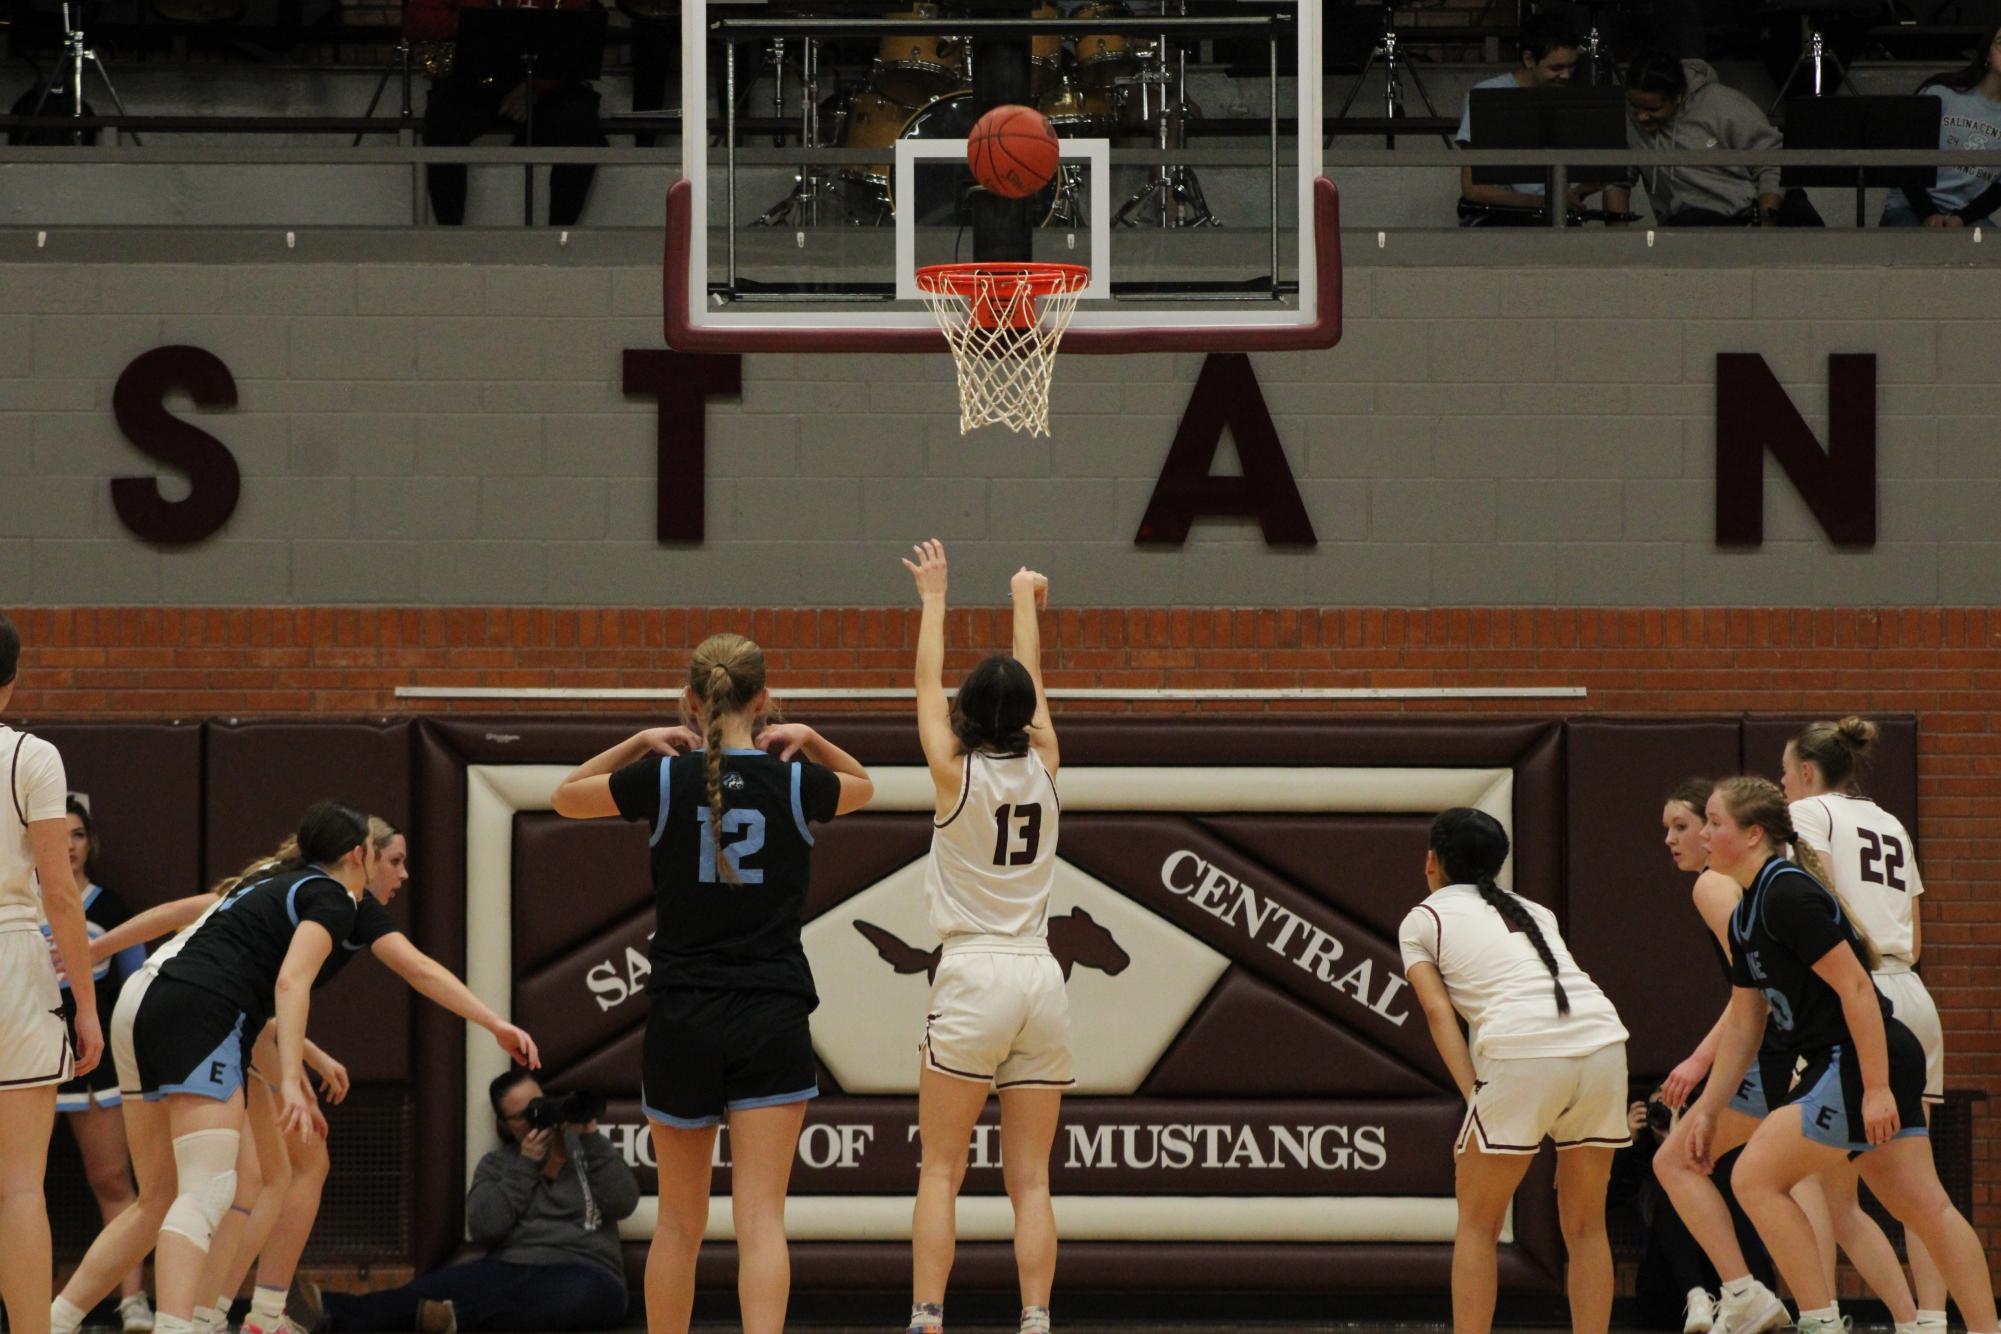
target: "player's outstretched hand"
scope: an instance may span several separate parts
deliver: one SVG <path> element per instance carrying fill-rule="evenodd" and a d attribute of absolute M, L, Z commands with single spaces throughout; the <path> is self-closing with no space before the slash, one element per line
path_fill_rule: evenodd
<path fill-rule="evenodd" d="M 1017 598 L 1027 593 L 1032 593 L 1037 610 L 1047 609 L 1049 582 L 1047 577 L 1024 566 L 1011 578 L 1011 591 Z"/>
<path fill-rule="evenodd" d="M 779 748 L 778 758 L 784 761 L 790 761 L 806 748 L 817 735 L 811 727 L 803 724 L 770 724 L 755 735 L 752 744 L 759 750 L 770 751 L 775 747 Z"/>
<path fill-rule="evenodd" d="M 282 1134 L 310 1142 L 326 1133 L 326 1123 L 306 1074 L 302 1070 L 284 1080 L 282 1091 L 282 1104 L 279 1118 Z"/>
<path fill-rule="evenodd" d="M 75 1022 L 76 1036 L 76 1048 L 73 1075 L 79 1077 L 88 1074 L 98 1066 L 104 1054 L 104 1041 L 98 1015 L 80 1016 Z"/>
<path fill-rule="evenodd" d="M 337 1105 L 343 1102 L 349 1091 L 351 1083 L 348 1071 L 342 1063 L 328 1056 L 318 1063 L 312 1063 L 312 1068 L 319 1077 L 326 1092 L 328 1101 Z"/>
<path fill-rule="evenodd" d="M 531 1069 L 539 1069 L 541 1065 L 538 1048 L 531 1035 L 525 1030 L 517 1026 L 503 1022 L 492 1032 L 496 1042 L 507 1055 L 517 1063 Z"/>
<path fill-rule="evenodd" d="M 1714 1115 L 1698 1106 L 1683 1117 L 1685 1138 L 1684 1145 L 1687 1159 L 1690 1165 L 1706 1174 L 1713 1170 L 1714 1163 L 1710 1153 L 1714 1127 Z"/>
<path fill-rule="evenodd" d="M 676 756 L 701 747 L 704 743 L 701 737 L 690 727 L 676 725 L 649 729 L 639 734 L 653 753 L 669 756 Z"/>
<path fill-rule="evenodd" d="M 915 562 L 905 557 L 902 562 L 913 575 L 920 597 L 924 599 L 945 598 L 947 591 L 947 563 L 943 543 L 935 539 L 928 539 L 912 548 L 918 558 Z"/>
<path fill-rule="evenodd" d="M 1702 1083 L 1709 1073 L 1709 1064 L 1695 1055 L 1691 1055 L 1676 1066 L 1662 1083 L 1662 1101 L 1670 1107 L 1679 1110 L 1685 1106 L 1690 1095 L 1696 1086 Z"/>
<path fill-rule="evenodd" d="M 1901 1127 L 1894 1096 L 1888 1088 L 1865 1089 L 1863 1101 L 1863 1109 L 1868 1142 L 1873 1146 L 1880 1146 L 1895 1138 Z"/>

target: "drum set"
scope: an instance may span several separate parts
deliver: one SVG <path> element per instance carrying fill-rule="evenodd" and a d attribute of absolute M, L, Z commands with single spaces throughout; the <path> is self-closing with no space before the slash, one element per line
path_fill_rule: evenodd
<path fill-rule="evenodd" d="M 881 150 L 887 160 L 899 139 L 964 140 L 974 124 L 972 82 L 973 38 L 939 33 L 940 8 L 927 0 L 916 0 L 912 7 L 882 16 L 927 21 L 933 32 L 883 35 L 863 81 L 819 100 L 824 54 L 810 37 L 798 62 L 807 106 L 800 132 L 805 145 Z M 1045 33 L 1031 36 L 1030 99 L 1061 137 L 1142 140 L 1162 149 L 1185 146 L 1185 126 L 1201 114 L 1184 93 L 1186 53 L 1162 37 L 1084 31 L 1071 38 Z M 830 177 L 804 167 L 792 192 L 760 216 L 760 224 L 778 226 L 831 220 L 855 226 L 887 226 L 897 213 L 893 169 L 885 163 L 845 163 Z M 1191 168 L 1165 166 L 1149 169 L 1147 182 L 1114 212 L 1114 225 L 1217 226 Z M 1089 192 L 1082 168 L 1066 164 L 1029 205 L 1040 226 L 1083 227 Z M 1091 1 L 1064 11 L 1046 0 L 1032 17 L 1129 21 L 1139 16 L 1128 3 Z M 930 225 L 965 220 L 963 198 L 917 219 Z M 773 59 L 782 81 L 786 63 L 781 43 Z M 1158 0 L 1162 9 L 1179 0 Z"/>

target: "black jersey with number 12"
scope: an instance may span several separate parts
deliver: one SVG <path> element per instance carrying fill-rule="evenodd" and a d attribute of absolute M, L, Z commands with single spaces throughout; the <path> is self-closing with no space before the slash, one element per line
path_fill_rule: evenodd
<path fill-rule="evenodd" d="M 1760 990 L 1771 1008 L 1764 1046 L 1794 1055 L 1817 1051 L 1851 1040 L 1839 995 L 1813 969 L 1832 950 L 1845 944 L 1855 949 L 1858 965 L 1865 961 L 1857 933 L 1833 894 L 1803 869 L 1776 856 L 1766 863 L 1730 917 L 1733 985 Z M 1877 999 L 1883 1014 L 1889 1015 L 1891 1006 L 1878 992 Z"/>
<path fill-rule="evenodd" d="M 834 819 L 841 789 L 836 774 L 808 761 L 784 761 L 755 749 L 730 749 L 723 754 L 721 855 L 711 834 L 703 752 L 643 759 L 611 775 L 609 788 L 621 814 L 648 827 L 658 920 L 650 951 L 650 991 L 679 987 L 732 991 L 768 991 L 818 998 L 800 939 L 800 923 L 809 880 L 813 825 Z"/>

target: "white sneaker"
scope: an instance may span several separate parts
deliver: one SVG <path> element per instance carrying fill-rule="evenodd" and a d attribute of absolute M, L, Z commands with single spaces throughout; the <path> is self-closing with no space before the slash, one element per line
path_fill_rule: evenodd
<path fill-rule="evenodd" d="M 1750 1290 L 1739 1298 L 1725 1292 L 1719 1304 L 1718 1314 L 1729 1334 L 1759 1334 L 1788 1324 L 1790 1313 L 1778 1296 L 1762 1283 L 1754 1281 Z"/>
<path fill-rule="evenodd" d="M 1716 1323 L 1716 1303 L 1707 1291 L 1699 1287 L 1689 1290 L 1685 1306 L 1683 1334 L 1710 1334 Z"/>
<path fill-rule="evenodd" d="M 155 1329 L 155 1316 L 147 1296 L 141 1293 L 120 1300 L 118 1307 L 123 1334 L 148 1334 Z"/>
<path fill-rule="evenodd" d="M 1843 1315 L 1831 1320 L 1823 1318 L 1818 1319 L 1804 1318 L 1792 1327 L 1801 1334 L 1847 1334 L 1851 1327 L 1852 1322 L 1850 1317 Z"/>

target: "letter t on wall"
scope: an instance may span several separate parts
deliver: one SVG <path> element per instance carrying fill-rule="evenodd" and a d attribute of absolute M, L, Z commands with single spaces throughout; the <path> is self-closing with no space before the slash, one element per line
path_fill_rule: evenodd
<path fill-rule="evenodd" d="M 741 357 L 734 355 L 692 354 L 653 349 L 625 349 L 623 356 L 623 391 L 628 395 L 656 398 L 657 482 L 658 493 L 657 538 L 659 542 L 701 542 L 704 536 L 706 433 L 706 404 L 711 398 L 738 397 L 741 393 Z"/>

